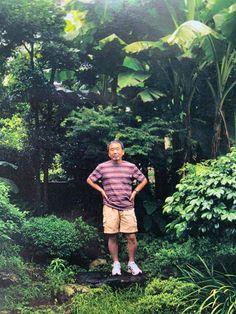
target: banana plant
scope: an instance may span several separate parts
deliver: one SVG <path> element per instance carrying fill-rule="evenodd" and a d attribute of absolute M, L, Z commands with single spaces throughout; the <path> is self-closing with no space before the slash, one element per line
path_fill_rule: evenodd
<path fill-rule="evenodd" d="M 185 139 L 183 139 L 184 161 L 190 161 L 192 157 L 192 147 L 194 142 L 192 138 L 191 113 L 192 104 L 196 90 L 199 75 L 203 72 L 206 66 L 206 61 L 199 64 L 196 63 L 192 68 L 191 72 L 182 71 L 175 67 L 172 62 L 170 56 L 170 50 L 174 52 L 172 55 L 174 62 L 181 66 L 182 58 L 184 64 L 188 58 L 191 65 L 193 57 L 191 48 L 198 40 L 211 35 L 218 38 L 219 36 L 216 32 L 206 25 L 195 19 L 199 17 L 199 8 L 202 4 L 202 1 L 196 0 L 186 1 L 182 1 L 181 5 L 185 4 L 185 22 L 180 22 L 177 17 L 178 16 L 170 0 L 165 0 L 166 7 L 172 20 L 175 29 L 173 33 L 165 36 L 156 41 L 138 41 L 125 46 L 124 50 L 128 56 L 135 55 L 136 59 L 133 58 L 136 65 L 140 60 L 139 54 L 144 53 L 155 58 L 155 54 L 159 60 L 156 60 L 162 70 L 170 87 L 168 92 L 151 87 L 149 82 L 149 78 L 155 76 L 156 85 L 158 86 L 158 75 L 154 73 L 150 63 L 145 69 L 144 73 L 150 75 L 145 77 L 143 81 L 140 81 L 140 71 L 144 71 L 142 67 L 132 69 L 132 74 L 129 70 L 119 75 L 118 82 L 120 89 L 132 86 L 142 88 L 142 90 L 137 92 L 137 96 L 141 98 L 142 102 L 158 101 L 162 97 L 167 97 L 166 103 L 172 103 L 174 107 L 178 109 L 185 125 L 186 132 Z M 168 62 L 164 66 L 163 58 Z M 136 78 L 135 82 L 131 82 L 131 78 Z M 174 51 L 174 47 L 179 47 L 180 51 L 177 49 Z M 124 61 L 124 66 L 127 66 Z"/>
<path fill-rule="evenodd" d="M 157 61 L 166 79 L 166 81 L 169 86 L 166 91 L 155 89 L 155 94 L 153 98 L 153 88 L 147 85 L 143 89 L 138 95 L 143 96 L 148 94 L 148 101 L 155 101 L 162 97 L 166 97 L 166 102 L 173 106 L 177 112 L 179 112 L 185 125 L 186 134 L 184 139 L 182 140 L 184 153 L 183 157 L 184 161 L 190 161 L 193 155 L 192 151 L 193 147 L 191 113 L 192 104 L 196 90 L 199 76 L 205 69 L 206 63 L 205 61 L 198 65 L 192 58 L 190 47 L 196 39 L 212 34 L 216 37 L 216 33 L 204 24 L 198 21 L 187 21 L 179 26 L 174 33 L 164 37 L 155 42 L 138 42 L 132 43 L 124 48 L 125 52 L 130 55 L 133 54 L 137 55 L 141 52 L 148 51 L 158 51 L 159 53 L 159 59 Z M 158 85 L 158 75 L 154 73 L 152 69 L 149 68 L 146 72 L 157 77 L 156 85 Z M 172 60 L 168 54 L 177 46 L 181 49 L 180 51 L 176 49 L 176 53 L 173 53 Z M 127 81 L 127 85 L 122 84 L 122 88 L 128 86 L 129 82 L 128 74 L 126 72 Z M 186 63 L 188 63 L 187 68 L 191 67 L 191 71 L 186 71 L 184 68 Z M 144 96 L 141 101 L 145 102 Z M 162 62 L 164 58 L 166 62 Z M 182 50 L 182 54 L 179 53 Z"/>
<path fill-rule="evenodd" d="M 173 32 L 155 41 L 137 41 L 126 45 L 125 41 L 120 38 L 115 34 L 110 35 L 99 41 L 99 49 L 103 50 L 109 44 L 116 41 L 120 45 L 120 49 L 126 54 L 120 72 L 114 80 L 117 84 L 116 92 L 127 99 L 126 94 L 127 89 L 132 91 L 132 99 L 134 103 L 138 100 L 144 103 L 149 103 L 158 101 L 162 97 L 167 97 L 166 92 L 158 88 L 158 75 L 155 74 L 150 60 L 156 58 L 163 70 L 167 75 L 166 79 L 172 87 L 172 98 L 168 103 L 180 104 L 179 110 L 184 118 L 187 132 L 187 145 L 185 161 L 189 160 L 191 141 L 191 110 L 196 90 L 199 74 L 204 72 L 206 68 L 212 64 L 215 64 L 218 83 L 216 85 L 208 79 L 208 85 L 213 97 L 213 103 L 215 111 L 215 120 L 213 124 L 214 133 L 212 141 L 212 157 L 216 155 L 219 148 L 219 137 L 222 132 L 222 124 L 224 129 L 228 145 L 229 147 L 229 138 L 226 121 L 224 117 L 223 109 L 227 97 L 235 85 L 229 81 L 232 72 L 234 61 L 233 51 L 232 46 L 225 51 L 225 59 L 220 59 L 213 38 L 219 41 L 225 41 L 229 30 L 228 17 L 232 18 L 236 10 L 235 5 L 232 0 L 213 0 L 206 4 L 199 0 L 192 0 L 180 1 L 181 13 L 177 15 L 175 1 L 168 0 L 164 0 L 165 5 L 173 24 Z M 204 57 L 199 62 L 188 77 L 182 79 L 177 71 L 170 66 L 172 72 L 171 77 L 163 66 L 161 57 L 167 55 L 166 59 L 168 59 L 168 52 L 178 46 L 181 52 L 177 51 L 175 55 L 178 59 L 185 58 L 194 59 L 193 50 L 192 48 L 197 46 L 208 49 Z M 68 27 L 78 20 L 78 26 L 75 30 L 80 28 L 82 33 L 84 16 L 73 15 L 67 22 Z M 224 85 L 222 85 L 222 76 L 228 77 Z M 217 28 L 215 30 L 207 25 L 213 25 L 212 20 Z M 210 37 L 211 45 L 205 46 Z M 177 98 L 176 96 L 176 90 L 179 89 Z M 185 4 L 185 10 L 182 10 Z"/>
<path fill-rule="evenodd" d="M 201 23 L 198 21 L 187 21 L 178 27 L 173 34 L 166 36 L 165 40 L 170 44 L 176 44 L 182 48 L 185 53 L 192 47 L 197 40 L 206 50 L 205 59 L 206 65 L 214 64 L 216 71 L 216 84 L 208 79 L 207 82 L 211 92 L 213 100 L 215 115 L 214 113 L 213 132 L 211 154 L 212 158 L 215 158 L 219 152 L 222 132 L 226 140 L 227 146 L 229 152 L 231 144 L 229 132 L 224 112 L 224 109 L 227 98 L 232 91 L 236 84 L 236 81 L 233 77 L 233 72 L 236 62 L 236 52 L 231 42 L 235 41 L 232 35 L 233 31 L 235 28 L 235 24 L 234 20 L 236 12 L 236 4 L 229 5 L 233 2 L 231 1 L 212 1 L 208 8 L 207 15 L 205 14 L 206 19 L 210 20 L 210 18 L 214 20 L 216 30 L 211 29 L 205 24 Z M 225 48 L 223 54 L 217 48 L 215 39 L 219 40 Z M 209 45 L 205 44 L 207 40 L 211 44 Z"/>
<path fill-rule="evenodd" d="M 226 100 L 230 93 L 236 85 L 236 81 L 231 79 L 236 60 L 235 57 L 235 50 L 229 40 L 232 40 L 233 27 L 235 23 L 233 18 L 236 13 L 236 4 L 230 5 L 230 0 L 224 3 L 220 1 L 216 5 L 216 1 L 212 1 L 210 7 L 214 14 L 211 15 L 208 9 L 208 14 L 204 16 L 209 20 L 213 19 L 216 26 L 216 30 L 212 29 L 204 23 L 197 20 L 189 20 L 179 25 L 177 22 L 176 16 L 170 8 L 169 10 L 176 28 L 174 32 L 162 38 L 158 41 L 148 42 L 143 41 L 132 43 L 124 48 L 127 53 L 139 53 L 146 50 L 155 49 L 165 43 L 171 46 L 176 44 L 182 51 L 182 56 L 192 58 L 192 48 L 199 45 L 205 51 L 205 55 L 199 64 L 200 73 L 208 66 L 214 64 L 216 71 L 216 85 L 208 79 L 206 79 L 212 95 L 215 113 L 213 125 L 213 133 L 211 154 L 214 159 L 219 152 L 221 135 L 224 134 L 229 150 L 231 145 L 229 133 L 224 113 L 224 108 Z M 187 129 L 188 129 L 188 142 L 190 142 L 191 131 L 189 127 L 191 118 L 190 113 L 191 104 L 196 88 L 196 72 L 188 79 L 192 81 L 192 91 L 189 95 L 185 113 Z M 223 55 L 219 52 L 215 43 L 217 41 L 223 43 L 227 43 Z M 197 16 L 193 14 L 193 7 L 190 14 L 188 14 L 188 19 Z M 210 41 L 210 45 L 205 44 Z M 192 3 L 187 2 L 189 6 Z"/>
<path fill-rule="evenodd" d="M 209 86 L 212 94 L 215 108 L 215 112 L 213 129 L 212 148 L 212 157 L 216 158 L 219 150 L 220 144 L 220 140 L 222 132 L 222 126 L 223 126 L 227 143 L 228 149 L 230 151 L 231 144 L 229 132 L 224 112 L 224 108 L 225 102 L 227 97 L 236 85 L 236 80 L 231 80 L 233 70 L 236 63 L 236 50 L 231 47 L 233 46 L 229 43 L 226 50 L 221 62 L 218 61 L 217 54 L 213 41 L 211 40 L 212 47 L 215 57 L 215 62 L 217 83 L 215 87 L 210 80 L 206 80 Z"/>

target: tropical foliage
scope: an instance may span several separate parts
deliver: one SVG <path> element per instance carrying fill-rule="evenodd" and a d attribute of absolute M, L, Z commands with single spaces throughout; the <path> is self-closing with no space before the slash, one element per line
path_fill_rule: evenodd
<path fill-rule="evenodd" d="M 235 310 L 235 286 L 232 281 L 235 275 L 235 202 L 236 122 L 235 96 L 236 86 L 236 21 L 236 0 L 116 0 L 57 0 L 1 0 L 0 5 L 0 240 L 0 288 L 3 296 L 0 301 L 1 309 L 22 313 L 82 313 L 93 312 L 109 313 L 113 303 L 113 313 L 177 313 L 181 310 L 232 314 Z M 98 257 L 109 259 L 97 231 L 102 230 L 100 195 L 86 185 L 86 178 L 96 165 L 107 158 L 106 143 L 115 138 L 122 140 L 125 145 L 125 158 L 139 166 L 151 182 L 136 198 L 136 207 L 139 229 L 149 234 L 140 236 L 137 260 L 151 281 L 143 287 L 132 287 L 123 291 L 108 288 L 88 289 L 87 294 L 78 293 L 65 304 L 57 305 L 63 301 L 64 285 L 73 283 L 76 270 L 87 269 L 92 259 Z M 125 242 L 121 240 L 121 260 L 126 261 Z M 110 264 L 100 265 L 100 270 L 110 271 Z M 185 270 L 186 279 L 180 278 L 180 268 Z M 221 263 L 226 268 L 218 270 Z M 197 301 L 191 305 L 192 298 Z"/>
<path fill-rule="evenodd" d="M 164 212 L 173 215 L 173 220 L 167 227 L 174 232 L 179 237 L 184 235 L 189 236 L 205 235 L 212 236 L 232 235 L 236 233 L 235 226 L 236 214 L 235 207 L 236 185 L 235 170 L 236 152 L 234 148 L 232 152 L 215 160 L 194 165 L 187 165 L 181 170 L 186 173 L 177 186 L 177 191 L 171 196 L 166 199 L 166 203 L 164 207 Z"/>
<path fill-rule="evenodd" d="M 233 102 L 235 82 L 235 42 L 233 37 L 235 8 L 234 1 L 217 2 L 213 1 L 207 5 L 200 1 L 180 1 L 178 7 L 173 0 L 159 0 L 156 6 L 154 1 L 117 1 L 116 5 L 108 1 L 67 1 L 64 6 L 58 6 L 52 1 L 33 1 L 29 6 L 25 0 L 21 0 L 16 4 L 12 1 L 2 1 L 1 6 L 2 17 L 1 21 L 2 41 L 6 43 L 1 47 L 2 55 L 2 91 L 1 102 L 3 109 L 3 119 L 17 119 L 22 119 L 24 130 L 17 129 L 17 134 L 21 133 L 21 138 L 14 137 L 8 120 L 7 130 L 2 133 L 8 148 L 13 147 L 27 152 L 34 185 L 30 193 L 35 200 L 33 206 L 37 212 L 48 212 L 49 174 L 54 158 L 58 154 L 62 156 L 62 164 L 68 174 L 63 179 L 73 180 L 79 187 L 95 164 L 104 158 L 103 148 L 107 140 L 116 137 L 124 140 L 127 145 L 127 157 L 139 163 L 142 168 L 152 167 L 155 175 L 154 188 L 155 197 L 162 202 L 174 189 L 180 177 L 175 173 L 186 162 L 193 162 L 227 152 L 234 141 L 234 120 L 230 112 L 234 111 Z M 168 150 L 164 148 L 164 138 L 169 138 L 171 142 Z M 43 194 L 40 193 L 40 181 L 44 182 Z M 17 29 L 25 30 L 18 35 L 14 35 Z M 78 166 L 76 159 L 77 153 L 81 162 Z"/>

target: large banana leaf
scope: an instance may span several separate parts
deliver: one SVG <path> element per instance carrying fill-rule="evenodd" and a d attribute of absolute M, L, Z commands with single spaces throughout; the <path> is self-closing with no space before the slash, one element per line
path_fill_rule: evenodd
<path fill-rule="evenodd" d="M 65 33 L 65 37 L 67 40 L 71 40 L 75 39 L 78 35 L 83 35 L 87 33 L 91 28 L 94 28 L 94 24 L 90 22 L 87 22 L 86 19 L 87 12 L 86 10 L 82 11 L 76 10 L 72 10 L 70 11 L 69 11 L 64 19 L 66 24 L 64 29 Z"/>
<path fill-rule="evenodd" d="M 157 90 L 151 89 L 149 89 L 148 88 L 138 93 L 137 96 L 139 96 L 145 104 L 145 102 L 151 102 L 155 100 L 157 100 L 161 97 L 165 96 L 166 95 L 161 92 Z"/>
<path fill-rule="evenodd" d="M 172 45 L 176 44 L 183 49 L 187 49 L 191 47 L 193 43 L 197 38 L 201 38 L 208 35 L 211 35 L 219 39 L 223 38 L 221 35 L 203 23 L 198 21 L 192 20 L 182 23 L 175 31 L 175 32 L 162 38 L 158 41 L 143 41 L 135 42 L 126 46 L 124 49 L 126 53 L 138 53 L 145 50 L 157 48 L 162 51 L 164 51 L 168 48 L 165 45 L 165 43 Z"/>
<path fill-rule="evenodd" d="M 148 66 L 146 65 L 145 64 L 145 68 L 142 64 L 137 58 L 133 58 L 133 57 L 126 56 L 123 62 L 123 66 L 127 68 L 131 69 L 135 71 L 143 71 L 148 70 Z"/>
<path fill-rule="evenodd" d="M 166 47 L 164 47 L 164 43 L 161 41 L 137 41 L 139 42 L 134 42 L 126 46 L 124 49 L 126 53 L 138 53 L 144 50 L 152 49 L 157 48 L 162 51 L 165 51 L 166 49 Z"/>
<path fill-rule="evenodd" d="M 172 45 L 176 44 L 182 48 L 183 49 L 187 49 L 191 47 L 193 43 L 197 38 L 199 39 L 205 36 L 210 35 L 211 35 L 221 40 L 222 36 L 209 27 L 203 23 L 202 23 L 198 21 L 192 20 L 190 21 L 185 22 L 179 26 L 173 34 L 163 37 L 162 40 L 166 42 L 170 45 Z"/>
<path fill-rule="evenodd" d="M 128 72 L 126 73 L 120 73 L 118 76 L 118 85 L 120 90 L 126 87 L 130 87 L 134 86 L 139 87 L 143 87 L 144 85 L 144 81 L 147 80 L 150 76 L 150 74 L 147 74 L 135 72 Z"/>
<path fill-rule="evenodd" d="M 126 44 L 120 37 L 113 33 L 113 34 L 110 35 L 104 38 L 99 41 L 99 45 L 95 48 L 98 50 L 101 50 L 105 45 L 114 41 L 118 42 L 121 46 L 125 46 Z"/>

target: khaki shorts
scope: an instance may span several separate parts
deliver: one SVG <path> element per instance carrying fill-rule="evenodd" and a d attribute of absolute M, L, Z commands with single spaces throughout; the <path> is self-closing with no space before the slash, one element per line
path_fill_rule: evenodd
<path fill-rule="evenodd" d="M 120 232 L 123 233 L 135 233 L 138 231 L 137 226 L 137 220 L 135 214 L 134 209 L 122 210 L 118 210 L 104 205 L 103 210 L 103 221 L 104 233 L 109 234 L 115 234 Z"/>

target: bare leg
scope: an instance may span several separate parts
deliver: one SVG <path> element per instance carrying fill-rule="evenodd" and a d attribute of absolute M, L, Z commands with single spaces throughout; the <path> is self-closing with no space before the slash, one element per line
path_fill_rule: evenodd
<path fill-rule="evenodd" d="M 118 243 L 117 236 L 116 234 L 114 235 L 109 235 L 108 240 L 108 248 L 112 258 L 113 262 L 118 261 L 119 261 L 118 254 Z"/>
<path fill-rule="evenodd" d="M 135 255 L 137 248 L 137 242 L 136 235 L 135 233 L 133 234 L 129 234 L 125 235 L 127 236 L 127 246 L 128 250 L 129 262 L 134 262 L 135 260 Z"/>

